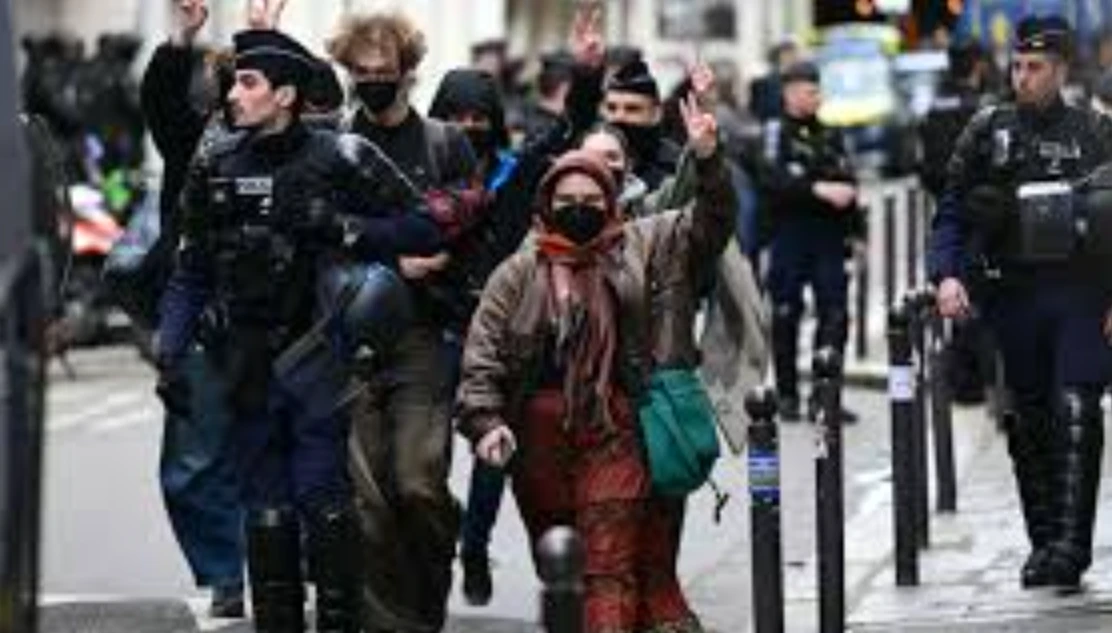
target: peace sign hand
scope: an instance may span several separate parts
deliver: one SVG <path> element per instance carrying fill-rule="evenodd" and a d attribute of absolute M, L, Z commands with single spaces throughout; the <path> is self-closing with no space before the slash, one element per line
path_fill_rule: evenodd
<path fill-rule="evenodd" d="M 206 0 L 180 0 L 177 5 L 176 20 L 178 26 L 173 36 L 174 43 L 180 46 L 188 46 L 193 43 L 197 35 L 206 23 L 209 16 L 209 11 Z"/>
<path fill-rule="evenodd" d="M 247 25 L 249 29 L 270 30 L 277 29 L 280 19 L 288 0 L 248 0 L 247 9 Z"/>
<path fill-rule="evenodd" d="M 679 103 L 687 134 L 688 146 L 699 159 L 707 159 L 714 155 L 718 147 L 718 130 L 717 119 L 713 114 L 703 111 L 695 94 L 691 93 Z"/>
<path fill-rule="evenodd" d="M 577 7 L 573 21 L 572 30 L 569 40 L 569 47 L 577 63 L 593 68 L 600 68 L 604 63 L 606 46 L 601 24 L 603 12 L 603 6 L 597 2 L 584 2 Z"/>

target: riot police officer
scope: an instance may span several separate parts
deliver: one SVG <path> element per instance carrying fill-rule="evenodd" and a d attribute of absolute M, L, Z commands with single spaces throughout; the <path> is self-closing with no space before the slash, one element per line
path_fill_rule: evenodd
<path fill-rule="evenodd" d="M 818 321 L 814 349 L 829 345 L 841 351 L 847 339 L 847 276 L 844 263 L 848 241 L 864 232 L 863 216 L 857 204 L 857 187 L 840 134 L 818 122 L 817 113 L 821 103 L 818 69 L 812 63 L 802 62 L 787 69 L 782 75 L 785 118 L 767 122 L 761 156 L 755 162 L 757 177 L 772 228 L 771 257 L 768 284 L 773 306 L 773 337 L 775 374 L 782 421 L 798 421 L 801 417 L 797 367 L 799 329 L 803 308 L 803 288 L 809 284 L 815 298 Z M 843 411 L 844 422 L 855 422 L 854 414 Z"/>
<path fill-rule="evenodd" d="M 430 255 L 442 247 L 440 232 L 431 219 L 415 210 L 419 203 L 374 146 L 361 139 L 308 128 L 299 118 L 316 61 L 298 42 L 276 31 L 250 30 L 235 35 L 235 82 L 228 99 L 237 132 L 210 142 L 194 162 L 183 190 L 182 240 L 175 271 L 163 298 L 156 351 L 168 388 L 204 311 L 206 348 L 227 375 L 233 416 L 232 439 L 242 501 L 247 511 L 248 568 L 256 627 L 259 632 L 299 632 L 304 630 L 300 524 L 307 526 L 308 559 L 317 591 L 317 630 L 342 633 L 359 630 L 355 612 L 356 571 L 352 562 L 354 530 L 346 455 L 348 427 L 341 401 L 348 377 L 335 364 L 318 366 L 328 355 L 307 355 L 313 362 L 284 377 L 276 368 L 334 306 L 320 304 L 321 288 L 335 286 L 334 263 L 353 260 L 395 263 L 400 255 Z M 341 330 L 327 332 L 339 342 L 347 335 Z M 353 293 L 331 292 L 332 297 Z"/>
<path fill-rule="evenodd" d="M 966 281 L 984 267 L 991 281 L 977 302 L 1000 347 L 1013 406 L 1007 421 L 1008 444 L 1032 551 L 1021 569 L 1022 585 L 1076 588 L 1090 561 L 1103 440 L 1103 423 L 1100 398 L 1109 377 L 1109 350 L 1101 326 L 1110 303 L 1106 269 L 1089 265 L 1071 184 L 1112 158 L 1112 126 L 1095 113 L 1066 105 L 1061 96 L 1072 46 L 1069 25 L 1060 17 L 1026 18 L 1017 27 L 1012 73 L 1014 101 L 980 111 L 961 135 L 948 168 L 947 184 L 935 218 L 928 265 L 938 289 L 938 307 L 944 317 L 962 317 L 971 311 Z"/>

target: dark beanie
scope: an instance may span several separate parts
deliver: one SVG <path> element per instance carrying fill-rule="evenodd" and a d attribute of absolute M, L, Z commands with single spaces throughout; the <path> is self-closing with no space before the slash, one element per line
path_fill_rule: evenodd
<path fill-rule="evenodd" d="M 644 61 L 636 60 L 625 65 L 618 69 L 610 79 L 607 90 L 611 91 L 632 93 L 647 96 L 659 102 L 660 96 L 658 85 Z"/>
<path fill-rule="evenodd" d="M 313 54 L 293 38 L 275 30 L 252 29 L 238 32 L 234 35 L 235 65 L 237 70 L 256 70 L 264 74 L 273 86 L 293 85 L 303 91 L 308 87 L 319 70 L 318 61 Z"/>
<path fill-rule="evenodd" d="M 795 82 L 820 83 L 820 72 L 818 68 L 814 63 L 808 62 L 799 62 L 790 66 L 782 73 L 781 78 L 782 83 L 786 84 Z"/>
<path fill-rule="evenodd" d="M 617 186 L 607 166 L 592 152 L 577 149 L 567 152 L 558 158 L 545 175 L 540 183 L 538 200 L 541 218 L 545 218 L 551 210 L 552 199 L 556 186 L 563 177 L 573 173 L 584 174 L 599 184 L 606 198 L 608 214 L 613 215 L 617 214 Z"/>

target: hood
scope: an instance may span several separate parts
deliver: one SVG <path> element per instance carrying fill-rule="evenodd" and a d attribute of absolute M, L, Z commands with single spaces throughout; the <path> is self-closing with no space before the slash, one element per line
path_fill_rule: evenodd
<path fill-rule="evenodd" d="M 455 69 L 448 72 L 443 78 L 435 95 L 428 113 L 429 117 L 446 121 L 460 112 L 470 110 L 483 113 L 490 118 L 498 149 L 506 149 L 509 145 L 509 136 L 505 122 L 505 112 L 502 95 L 494 78 L 486 72 L 473 69 Z"/>

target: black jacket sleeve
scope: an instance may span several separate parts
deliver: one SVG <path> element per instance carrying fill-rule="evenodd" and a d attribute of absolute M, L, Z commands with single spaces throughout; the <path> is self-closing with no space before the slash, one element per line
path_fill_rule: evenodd
<path fill-rule="evenodd" d="M 572 126 L 572 135 L 577 136 L 585 132 L 595 124 L 599 117 L 599 108 L 603 100 L 603 88 L 604 72 L 602 68 L 594 68 L 577 63 L 573 70 L 573 79 L 566 100 L 566 108 L 567 116 Z"/>
<path fill-rule="evenodd" d="M 335 187 L 334 200 L 344 218 L 346 240 L 350 248 L 363 258 L 393 264 L 400 255 L 433 255 L 444 248 L 444 237 L 428 211 L 424 198 L 377 146 L 366 139 L 346 133 L 337 139 L 337 153 L 331 170 Z"/>
<path fill-rule="evenodd" d="M 173 163 L 177 169 L 187 165 L 203 132 L 206 122 L 204 115 L 196 111 L 189 102 L 189 88 L 198 58 L 194 49 L 176 46 L 166 42 L 157 48 L 143 75 L 140 88 L 141 108 L 156 147 L 168 164 Z"/>

